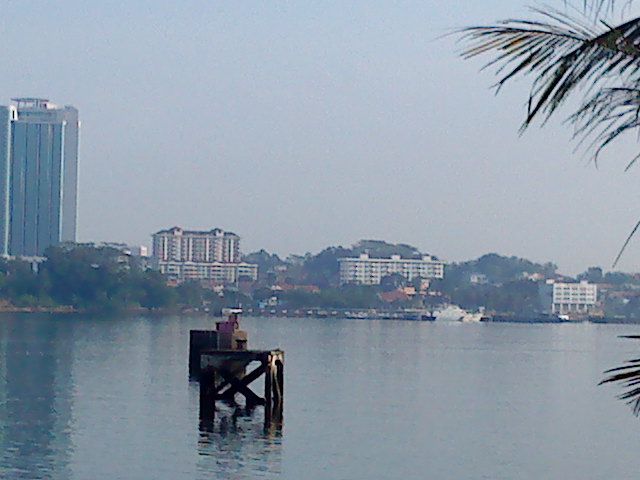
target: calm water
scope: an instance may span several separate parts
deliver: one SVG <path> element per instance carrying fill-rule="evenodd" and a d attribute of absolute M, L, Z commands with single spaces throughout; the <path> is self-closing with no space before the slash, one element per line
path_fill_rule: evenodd
<path fill-rule="evenodd" d="M 213 433 L 199 431 L 197 385 L 187 380 L 188 329 L 205 327 L 207 320 L 198 318 L 134 319 L 89 319 L 22 316 L 0 318 L 0 479 L 138 480 L 225 479 L 520 479 L 637 479 L 640 471 L 640 422 L 624 404 L 614 398 L 617 387 L 597 387 L 602 371 L 640 353 L 640 343 L 616 338 L 621 334 L 640 334 L 638 326 L 474 324 L 336 320 L 244 319 L 252 348 L 282 347 L 286 352 L 285 424 L 281 434 L 264 435 L 259 418 L 240 418 L 235 425 L 226 411 L 220 413 Z"/>

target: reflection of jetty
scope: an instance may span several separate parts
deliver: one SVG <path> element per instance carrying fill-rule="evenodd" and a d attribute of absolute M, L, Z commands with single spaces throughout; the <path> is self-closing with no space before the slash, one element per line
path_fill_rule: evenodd
<path fill-rule="evenodd" d="M 239 328 L 240 309 L 224 309 L 223 314 L 229 315 L 226 321 L 216 322 L 216 330 L 208 331 L 190 331 L 190 358 L 189 367 L 190 375 L 198 378 L 200 383 L 200 414 L 202 422 L 212 424 L 215 418 L 216 401 L 223 401 L 237 408 L 236 398 L 239 394 L 244 397 L 244 412 L 251 413 L 258 404 L 264 406 L 264 425 L 266 430 L 272 426 L 281 427 L 282 421 L 284 382 L 284 352 L 280 350 L 263 351 L 247 349 L 247 333 Z M 251 389 L 249 385 L 264 375 L 264 396 L 260 396 Z"/>

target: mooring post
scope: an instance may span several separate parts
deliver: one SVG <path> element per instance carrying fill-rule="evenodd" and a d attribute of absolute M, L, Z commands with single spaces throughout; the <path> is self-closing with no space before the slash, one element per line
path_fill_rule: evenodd
<path fill-rule="evenodd" d="M 279 427 L 282 427 L 283 417 L 284 387 L 284 352 L 277 350 L 272 353 L 271 366 L 273 401 L 273 409 L 271 417 L 271 422 Z"/>
<path fill-rule="evenodd" d="M 281 352 L 280 358 L 276 361 L 277 369 L 277 377 L 279 389 L 280 399 L 280 403 L 283 404 L 284 400 L 284 352 Z"/>
<path fill-rule="evenodd" d="M 271 421 L 273 413 L 272 388 L 273 372 L 272 358 L 272 355 L 273 354 L 269 353 L 266 360 L 265 371 L 265 403 L 264 408 L 265 428 L 269 428 L 271 424 Z"/>
<path fill-rule="evenodd" d="M 205 370 L 200 373 L 199 383 L 200 391 L 199 399 L 200 407 L 200 419 L 203 424 L 212 426 L 215 419 L 216 378 L 215 371 L 210 370 Z"/>
<path fill-rule="evenodd" d="M 244 350 L 204 350 L 201 355 L 201 396 L 200 401 L 202 418 L 213 419 L 215 412 L 215 401 L 219 399 L 233 401 L 237 393 L 245 397 L 245 407 L 250 410 L 257 405 L 264 405 L 264 423 L 265 429 L 270 429 L 272 425 L 277 428 L 282 426 L 284 379 L 283 369 L 284 363 L 284 353 L 280 350 L 266 351 Z M 264 398 L 259 396 L 251 389 L 249 385 L 264 374 Z M 251 372 L 238 376 L 238 372 L 245 372 L 246 367 L 256 362 L 260 363 Z"/>
<path fill-rule="evenodd" d="M 218 348 L 218 332 L 211 330 L 190 330 L 189 357 L 189 376 L 193 378 L 198 376 L 200 373 L 200 355 L 203 350 Z"/>

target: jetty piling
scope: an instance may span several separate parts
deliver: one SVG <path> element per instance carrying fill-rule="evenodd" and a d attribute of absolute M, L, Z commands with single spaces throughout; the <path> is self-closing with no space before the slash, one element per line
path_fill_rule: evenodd
<path fill-rule="evenodd" d="M 200 395 L 201 421 L 212 421 L 215 417 L 216 401 L 225 401 L 235 403 L 235 399 L 238 394 L 244 397 L 246 409 L 250 410 L 259 405 L 264 406 L 264 420 L 265 428 L 281 425 L 283 414 L 284 388 L 284 352 L 280 350 L 265 351 L 257 350 L 236 351 L 224 350 L 205 350 L 201 355 Z M 250 385 L 264 375 L 264 395 L 260 396 L 251 389 Z M 249 373 L 238 375 L 257 363 Z"/>
<path fill-rule="evenodd" d="M 259 405 L 264 407 L 264 430 L 282 427 L 284 395 L 284 353 L 281 349 L 269 350 L 247 350 L 248 337 L 246 332 L 239 329 L 239 309 L 226 309 L 222 311 L 228 315 L 227 321 L 216 322 L 216 331 L 194 330 L 190 332 L 189 372 L 191 376 L 197 378 L 200 384 L 200 419 L 203 424 L 212 425 L 215 419 L 216 401 L 224 401 L 237 407 L 236 395 L 244 396 L 244 408 L 246 412 L 251 412 Z M 264 393 L 262 397 L 252 390 L 250 385 L 264 375 Z M 247 373 L 249 368 L 253 369 Z"/>

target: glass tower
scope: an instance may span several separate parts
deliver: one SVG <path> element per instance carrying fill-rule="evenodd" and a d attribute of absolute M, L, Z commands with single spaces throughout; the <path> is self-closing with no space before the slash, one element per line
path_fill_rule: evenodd
<path fill-rule="evenodd" d="M 14 105 L 0 107 L 0 254 L 23 256 L 41 256 L 47 247 L 65 241 L 75 241 L 76 236 L 78 144 L 78 112 L 73 106 L 57 107 L 46 99 L 34 98 L 15 98 Z"/>

